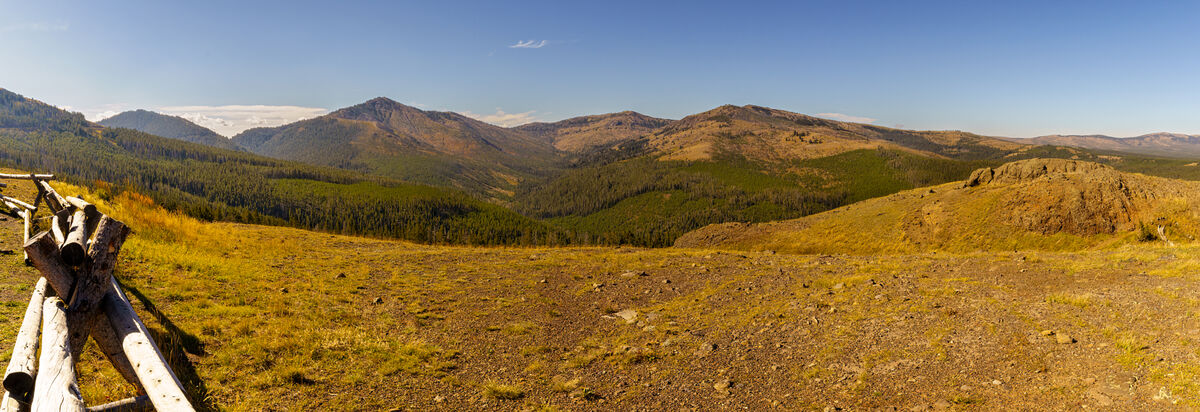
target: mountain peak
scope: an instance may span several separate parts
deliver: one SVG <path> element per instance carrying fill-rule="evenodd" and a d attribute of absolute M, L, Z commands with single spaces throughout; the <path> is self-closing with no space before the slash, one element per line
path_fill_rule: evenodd
<path fill-rule="evenodd" d="M 209 129 L 178 116 L 168 115 L 142 109 L 138 109 L 120 113 L 98 122 L 101 126 L 109 127 L 126 128 L 177 140 L 182 140 L 214 147 L 235 150 L 241 149 L 232 140 Z"/>

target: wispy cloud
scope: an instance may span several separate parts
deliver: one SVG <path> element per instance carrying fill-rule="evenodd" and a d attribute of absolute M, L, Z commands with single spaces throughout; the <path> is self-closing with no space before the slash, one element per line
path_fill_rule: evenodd
<path fill-rule="evenodd" d="M 550 43 L 546 40 L 528 40 L 526 41 L 519 41 L 515 44 L 508 46 L 510 48 L 523 48 L 536 49 L 544 47 Z"/>
<path fill-rule="evenodd" d="M 836 113 L 817 113 L 816 116 L 840 121 L 870 124 L 878 120 L 873 118 Z"/>
<path fill-rule="evenodd" d="M 465 116 L 496 125 L 504 127 L 511 127 L 529 123 L 536 122 L 540 120 L 534 115 L 535 111 L 531 111 L 520 113 L 507 113 L 499 108 L 492 114 L 476 114 L 468 111 L 458 112 Z"/>
<path fill-rule="evenodd" d="M 30 22 L 26 23 L 22 23 L 12 24 L 0 27 L 0 31 L 7 32 L 16 32 L 20 31 L 33 32 L 56 32 L 67 31 L 70 27 L 69 23 L 63 22 Z"/>
<path fill-rule="evenodd" d="M 247 129 L 257 127 L 274 127 L 327 114 L 329 109 L 295 106 L 250 105 L 226 105 L 224 106 L 169 106 L 150 109 L 157 112 L 182 117 L 225 136 L 233 136 Z"/>

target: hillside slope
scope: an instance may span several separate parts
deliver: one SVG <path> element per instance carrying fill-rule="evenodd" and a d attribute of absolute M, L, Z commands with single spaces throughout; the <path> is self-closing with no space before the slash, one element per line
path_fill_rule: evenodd
<path fill-rule="evenodd" d="M 1196 238 L 1199 218 L 1193 211 L 1200 207 L 1200 182 L 1182 181 L 1120 172 L 1106 165 L 1061 159 L 1031 159 L 975 171 L 966 181 L 893 194 L 796 220 L 750 225 L 734 223 L 710 226 L 685 235 L 675 243 L 681 247 L 711 247 L 756 250 L 773 250 L 797 253 L 906 253 L 933 250 L 955 251 L 1048 249 L 1053 250 L 1076 250 L 1156 238 L 1156 227 L 1163 226 L 1168 240 L 1189 241 Z"/>
<path fill-rule="evenodd" d="M 424 111 L 384 98 L 377 98 L 358 105 L 341 109 L 327 115 L 278 127 L 250 129 L 234 137 L 233 142 L 257 154 L 277 158 L 360 171 L 412 182 L 452 187 L 497 198 L 506 198 L 520 181 L 549 174 L 556 168 L 562 157 L 550 144 L 516 131 L 495 126 L 451 112 Z"/>
<path fill-rule="evenodd" d="M 1172 133 L 1153 133 L 1134 137 L 1121 138 L 1102 135 L 1054 135 L 1044 136 L 1028 139 L 1008 139 L 1015 142 L 1025 142 L 1035 144 L 1065 146 L 1099 150 L 1178 158 L 1200 158 L 1200 135 L 1191 135 Z"/>
<path fill-rule="evenodd" d="M 59 175 L 65 180 L 104 188 L 106 192 L 131 189 L 152 197 L 158 204 L 204 219 L 288 225 L 332 232 L 402 238 L 423 242 L 483 244 L 534 244 L 557 243 L 562 236 L 559 230 L 454 190 L 413 184 L 341 170 L 273 159 L 238 151 L 225 150 L 121 128 L 109 129 L 85 121 L 82 115 L 70 113 L 5 90 L 0 90 L 0 163 Z"/>
<path fill-rule="evenodd" d="M 513 129 L 550 143 L 560 150 L 571 152 L 581 152 L 599 146 L 604 146 L 643 136 L 654 130 L 670 124 L 671 120 L 651 117 L 631 111 L 577 117 L 551 123 L 531 123 L 515 127 Z"/>
<path fill-rule="evenodd" d="M 159 136 L 225 149 L 236 150 L 241 149 L 228 138 L 220 135 L 211 130 L 180 117 L 161 114 L 145 110 L 136 110 L 124 112 L 98 122 L 102 126 L 118 128 L 127 128 Z"/>

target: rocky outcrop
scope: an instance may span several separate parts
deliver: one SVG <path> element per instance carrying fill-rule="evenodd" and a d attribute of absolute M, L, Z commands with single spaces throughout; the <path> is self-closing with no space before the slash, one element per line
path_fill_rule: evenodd
<path fill-rule="evenodd" d="M 1090 162 L 1065 159 L 1050 159 L 1037 158 L 1007 163 L 995 168 L 983 168 L 975 170 L 964 183 L 963 187 L 972 187 L 994 183 L 1013 183 L 1032 180 L 1044 176 L 1052 174 L 1103 174 L 1116 176 L 1120 173 L 1109 166 Z"/>

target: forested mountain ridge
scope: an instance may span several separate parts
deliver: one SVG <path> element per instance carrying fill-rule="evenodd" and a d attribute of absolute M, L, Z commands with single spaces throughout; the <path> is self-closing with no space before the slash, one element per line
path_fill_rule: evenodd
<path fill-rule="evenodd" d="M 54 174 L 67 181 L 97 187 L 102 194 L 128 189 L 148 196 L 161 205 L 202 219 L 287 225 L 330 232 L 400 238 L 423 242 L 475 244 L 545 244 L 565 241 L 567 237 L 562 231 L 454 190 L 411 184 L 334 168 L 314 166 L 170 139 L 124 128 L 108 129 L 89 123 L 79 115 L 0 89 L 0 164 Z"/>
<path fill-rule="evenodd" d="M 575 117 L 555 122 L 535 122 L 514 127 L 513 129 L 550 143 L 560 150 L 571 152 L 582 152 L 595 147 L 608 145 L 643 136 L 657 129 L 670 124 L 673 120 L 657 118 L 630 111 L 623 112 Z"/>
<path fill-rule="evenodd" d="M 1019 144 L 995 138 L 954 131 L 911 131 L 830 120 L 765 107 L 726 105 L 675 121 L 639 137 L 582 152 L 573 168 L 553 178 L 522 185 L 513 201 L 520 213 L 544 219 L 603 242 L 665 246 L 684 233 L 713 222 L 760 222 L 796 218 L 902 190 L 963 179 L 973 170 L 1013 158 L 1075 155 L 1058 149 Z"/>
<path fill-rule="evenodd" d="M 924 155 L 964 160 L 992 159 L 1027 148 L 1031 146 L 995 138 L 954 131 L 911 131 L 864 124 L 837 121 L 754 105 L 738 106 L 727 105 L 686 117 L 644 137 L 647 148 L 670 160 L 700 160 L 716 158 L 724 154 L 735 154 L 757 162 L 777 163 L 800 159 L 812 159 L 861 149 L 880 148 L 913 151 Z"/>
<path fill-rule="evenodd" d="M 376 98 L 361 104 L 341 109 L 327 115 L 278 127 L 250 129 L 234 137 L 234 142 L 255 153 L 271 157 L 360 171 L 417 183 L 450 186 L 492 198 L 506 199 L 518 183 L 529 178 L 547 176 L 558 168 L 564 157 L 549 144 L 516 131 L 492 125 L 452 112 L 423 111 L 385 98 Z"/>
<path fill-rule="evenodd" d="M 241 150 L 232 140 L 213 131 L 181 117 L 162 114 L 141 109 L 123 112 L 98 122 L 101 126 L 126 128 L 136 130 L 155 135 L 224 149 Z"/>

